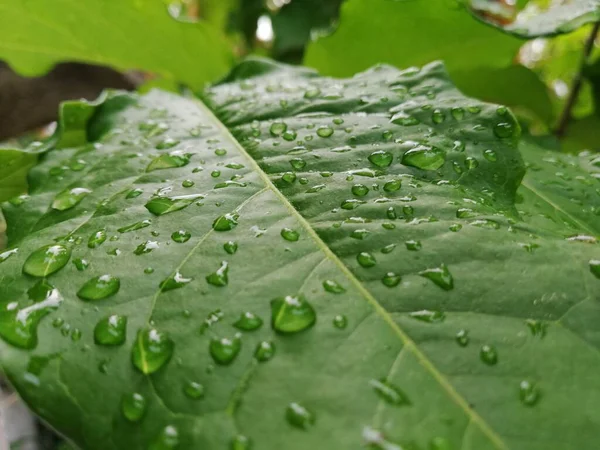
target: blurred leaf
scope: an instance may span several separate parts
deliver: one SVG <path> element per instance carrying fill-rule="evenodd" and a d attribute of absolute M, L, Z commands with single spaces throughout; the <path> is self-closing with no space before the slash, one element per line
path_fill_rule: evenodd
<path fill-rule="evenodd" d="M 486 22 L 501 29 L 506 32 L 517 36 L 529 39 L 542 36 L 549 36 L 571 32 L 586 24 L 600 21 L 600 0 L 568 0 L 559 2 L 551 2 L 548 8 L 540 8 L 537 2 L 529 2 L 526 8 L 516 16 L 515 20 L 504 25 L 492 20 L 486 20 Z M 480 14 L 474 14 L 480 19 Z"/>
<path fill-rule="evenodd" d="M 38 154 L 34 152 L 25 150 L 15 149 L 0 148 L 0 201 L 5 201 L 19 195 L 23 194 L 27 192 L 27 176 L 29 171 L 36 163 L 38 158 Z"/>
<path fill-rule="evenodd" d="M 0 58 L 6 60 L 15 70 L 29 76 L 42 74 L 50 69 L 55 63 L 63 61 L 79 61 L 112 66 L 119 69 L 143 69 L 190 85 L 197 88 L 223 75 L 232 63 L 231 51 L 221 32 L 207 23 L 183 23 L 170 17 L 164 2 L 136 0 L 102 1 L 54 0 L 50 3 L 46 0 L 0 0 L 0 25 L 3 35 L 0 45 Z"/>
<path fill-rule="evenodd" d="M 339 28 L 335 32 L 310 44 L 308 48 L 305 63 L 329 75 L 346 76 L 378 63 L 387 63 L 402 67 L 425 64 L 434 60 L 443 60 L 450 72 L 478 67 L 506 67 L 510 65 L 522 42 L 517 38 L 501 33 L 474 18 L 468 11 L 466 7 L 448 0 L 349 0 L 342 5 Z"/>
<path fill-rule="evenodd" d="M 549 94 L 549 90 L 536 74 L 526 67 L 519 65 L 515 65 L 504 68 L 479 68 L 474 70 L 456 71 L 452 73 L 452 78 L 458 88 L 467 95 L 491 102 L 498 103 L 514 107 L 522 107 L 533 113 L 547 125 L 551 124 L 554 118 L 551 99 Z"/>
<path fill-rule="evenodd" d="M 600 124 L 600 117 L 596 114 L 579 119 L 575 119 L 570 122 L 566 130 L 565 134 L 561 139 L 561 147 L 564 151 L 572 153 L 577 153 L 583 150 L 591 150 L 596 152 L 600 152 L 600 140 L 599 136 Z"/>

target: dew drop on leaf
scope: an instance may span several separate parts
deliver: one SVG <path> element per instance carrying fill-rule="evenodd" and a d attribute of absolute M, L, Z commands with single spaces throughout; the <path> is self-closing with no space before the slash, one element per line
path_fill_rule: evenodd
<path fill-rule="evenodd" d="M 224 242 L 223 247 L 226 253 L 232 255 L 236 253 L 238 249 L 238 245 L 237 242 L 233 241 L 229 241 L 225 243 Z"/>
<path fill-rule="evenodd" d="M 464 347 L 468 345 L 470 338 L 467 330 L 461 329 L 456 334 L 455 338 L 457 343 L 462 347 Z"/>
<path fill-rule="evenodd" d="M 419 271 L 419 275 L 430 280 L 435 284 L 441 288 L 445 290 L 449 290 L 453 289 L 454 285 L 453 278 L 447 267 L 442 263 L 440 267 L 427 269 L 420 272 Z"/>
<path fill-rule="evenodd" d="M 226 261 L 222 261 L 220 267 L 214 272 L 206 276 L 206 281 L 213 286 L 222 287 L 226 286 L 228 283 L 228 264 Z"/>
<path fill-rule="evenodd" d="M 522 380 L 519 386 L 519 396 L 522 403 L 527 406 L 532 406 L 536 404 L 539 400 L 540 394 L 539 390 L 535 384 L 527 380 Z"/>
<path fill-rule="evenodd" d="M 176 168 L 186 166 L 190 161 L 192 154 L 186 154 L 180 151 L 174 151 L 167 154 L 163 154 L 154 159 L 148 166 L 146 169 L 147 172 L 163 169 Z"/>
<path fill-rule="evenodd" d="M 149 241 L 149 240 L 142 243 L 137 246 L 133 253 L 136 255 L 140 255 L 149 253 L 153 251 L 154 250 L 159 248 L 159 245 L 157 241 Z"/>
<path fill-rule="evenodd" d="M 87 281 L 77 292 L 78 297 L 84 300 L 89 300 L 91 301 L 100 300 L 116 294 L 120 288 L 120 279 L 109 274 L 98 276 Z"/>
<path fill-rule="evenodd" d="M 64 267 L 70 259 L 71 254 L 71 250 L 63 245 L 58 244 L 44 246 L 32 252 L 26 260 L 23 266 L 23 272 L 29 275 L 37 277 L 46 277 L 56 272 Z"/>
<path fill-rule="evenodd" d="M 334 131 L 332 127 L 326 126 L 322 126 L 318 128 L 316 132 L 319 137 L 323 138 L 327 138 L 333 135 Z"/>
<path fill-rule="evenodd" d="M 322 284 L 325 291 L 336 294 L 340 294 L 346 292 L 346 289 L 336 281 L 332 280 L 324 280 Z"/>
<path fill-rule="evenodd" d="M 205 390 L 203 385 L 197 382 L 193 381 L 189 381 L 184 384 L 183 391 L 188 398 L 196 400 L 204 397 Z"/>
<path fill-rule="evenodd" d="M 195 184 L 195 182 L 193 180 L 187 179 L 182 182 L 182 187 L 186 188 L 190 188 L 194 186 Z"/>
<path fill-rule="evenodd" d="M 366 186 L 362 184 L 356 184 L 352 186 L 351 190 L 352 194 L 356 196 L 361 197 L 365 196 L 369 192 L 369 188 Z"/>
<path fill-rule="evenodd" d="M 127 317 L 114 314 L 100 320 L 96 325 L 94 329 L 94 339 L 97 345 L 113 346 L 122 345 L 126 339 Z"/>
<path fill-rule="evenodd" d="M 182 287 L 193 281 L 193 278 L 187 278 L 178 271 L 175 274 L 163 280 L 159 285 L 160 289 L 164 292 Z"/>
<path fill-rule="evenodd" d="M 272 123 L 269 129 L 270 134 L 275 137 L 277 137 L 281 135 L 287 130 L 287 126 L 288 125 L 283 122 L 279 121 Z"/>
<path fill-rule="evenodd" d="M 306 161 L 301 158 L 294 158 L 290 160 L 290 164 L 294 170 L 302 170 L 306 165 Z"/>
<path fill-rule="evenodd" d="M 275 354 L 275 346 L 272 342 L 268 341 L 261 341 L 256 346 L 254 354 L 254 358 L 259 362 L 266 362 L 270 360 Z"/>
<path fill-rule="evenodd" d="M 163 333 L 154 328 L 143 328 L 138 331 L 132 351 L 132 359 L 133 365 L 143 373 L 148 374 L 156 372 L 168 362 L 172 356 L 174 348 L 174 344 L 170 337 L 165 333 Z"/>
<path fill-rule="evenodd" d="M 497 155 L 495 151 L 490 149 L 488 149 L 483 152 L 483 154 L 484 158 L 489 161 L 492 162 L 498 161 L 497 160 Z"/>
<path fill-rule="evenodd" d="M 271 302 L 271 312 L 272 310 L 271 320 L 272 326 L 275 331 L 285 334 L 289 334 L 303 331 L 311 327 L 315 324 L 317 318 L 315 310 L 309 302 L 302 296 L 287 296 L 274 299 Z"/>
<path fill-rule="evenodd" d="M 289 404 L 286 410 L 285 416 L 288 423 L 293 426 L 300 429 L 307 429 L 314 424 L 315 420 L 315 416 L 307 409 L 303 406 L 298 403 L 294 402 Z"/>
<path fill-rule="evenodd" d="M 296 231 L 290 228 L 283 228 L 280 233 L 281 235 L 285 240 L 293 242 L 298 241 L 299 237 L 299 233 Z"/>
<path fill-rule="evenodd" d="M 78 187 L 65 190 L 58 194 L 55 198 L 52 204 L 52 208 L 56 210 L 63 211 L 72 208 L 81 202 L 88 194 L 92 192 L 91 190 L 84 188 Z"/>
<path fill-rule="evenodd" d="M 392 162 L 394 156 L 389 152 L 381 150 L 380 151 L 376 151 L 370 154 L 368 158 L 369 161 L 376 166 L 381 168 L 390 166 Z"/>
<path fill-rule="evenodd" d="M 590 272 L 599 279 L 600 279 L 600 260 L 590 260 L 589 262 Z"/>
<path fill-rule="evenodd" d="M 181 229 L 176 231 L 171 234 L 171 238 L 174 242 L 179 243 L 184 243 L 188 241 L 191 237 L 191 233 L 190 233 L 185 230 Z"/>
<path fill-rule="evenodd" d="M 236 322 L 234 322 L 233 326 L 240 330 L 245 331 L 253 331 L 261 327 L 264 321 L 258 316 L 251 312 L 244 312 Z"/>
<path fill-rule="evenodd" d="M 171 450 L 176 449 L 179 445 L 179 433 L 176 427 L 172 425 L 168 425 L 157 435 L 152 443 L 148 448 L 148 450 Z"/>
<path fill-rule="evenodd" d="M 0 254 L 0 263 L 1 263 L 7 260 L 14 255 L 18 253 L 18 248 L 13 248 L 15 249 L 8 250 L 1 253 Z"/>
<path fill-rule="evenodd" d="M 495 125 L 493 130 L 495 135 L 499 138 L 508 138 L 514 136 L 517 130 L 517 128 L 511 123 L 507 122 L 503 122 Z"/>
<path fill-rule="evenodd" d="M 107 237 L 106 231 L 104 230 L 99 230 L 91 235 L 88 240 L 88 247 L 92 249 L 97 247 L 101 245 L 106 241 Z"/>
<path fill-rule="evenodd" d="M 435 109 L 432 113 L 432 122 L 435 124 L 440 124 L 444 122 L 446 117 L 444 112 L 443 111 L 439 109 Z"/>
<path fill-rule="evenodd" d="M 192 195 L 188 196 L 183 196 L 170 198 L 168 197 L 158 197 L 152 199 L 145 204 L 146 209 L 154 215 L 159 216 L 184 209 L 195 201 L 203 197 L 198 195 Z"/>
<path fill-rule="evenodd" d="M 532 335 L 538 337 L 542 338 L 546 336 L 547 330 L 547 323 L 539 320 L 533 319 L 527 319 L 526 324 L 530 331 Z"/>
<path fill-rule="evenodd" d="M 490 365 L 494 365 L 497 363 L 498 357 L 496 349 L 492 346 L 488 345 L 483 345 L 480 350 L 480 358 L 485 364 Z"/>
<path fill-rule="evenodd" d="M 236 227 L 238 223 L 237 221 L 239 217 L 239 215 L 235 213 L 230 213 L 232 214 L 227 214 L 220 216 L 214 221 L 212 226 L 215 231 L 229 231 Z"/>
<path fill-rule="evenodd" d="M 128 421 L 135 422 L 141 420 L 145 413 L 146 409 L 146 400 L 141 394 L 133 392 L 135 393 L 126 394 L 122 397 L 121 404 L 121 410 L 123 415 Z"/>
<path fill-rule="evenodd" d="M 357 255 L 357 261 L 359 265 L 365 268 L 369 268 L 375 266 L 376 264 L 376 260 L 374 256 L 370 253 L 366 252 L 362 252 Z"/>
<path fill-rule="evenodd" d="M 232 440 L 230 444 L 230 450 L 251 450 L 252 446 L 252 444 L 249 438 L 243 435 L 236 435 Z"/>
<path fill-rule="evenodd" d="M 128 199 L 133 199 L 139 197 L 143 192 L 143 190 L 139 188 L 136 188 L 131 190 L 127 193 L 125 198 Z"/>
<path fill-rule="evenodd" d="M 228 365 L 232 363 L 240 352 L 242 343 L 239 335 L 236 335 L 233 339 L 225 338 L 212 338 L 209 345 L 209 352 L 214 362 L 220 365 Z"/>
<path fill-rule="evenodd" d="M 333 322 L 334 327 L 338 329 L 345 329 L 347 326 L 348 321 L 347 320 L 346 316 L 342 315 L 336 315 L 333 319 L 332 324 Z"/>
<path fill-rule="evenodd" d="M 128 225 L 117 229 L 118 232 L 123 233 L 134 231 L 145 228 L 151 225 L 152 221 L 149 219 L 145 219 L 145 220 Z"/>
<path fill-rule="evenodd" d="M 89 262 L 86 260 L 81 258 L 77 258 L 73 260 L 73 263 L 78 271 L 82 271 L 86 270 L 89 266 Z"/>
<path fill-rule="evenodd" d="M 394 386 L 388 382 L 384 380 L 378 380 L 372 379 L 369 383 L 381 399 L 383 399 L 386 403 L 397 406 L 410 404 L 410 403 L 406 395 L 398 388 Z"/>
<path fill-rule="evenodd" d="M 437 147 L 421 145 L 409 150 L 402 155 L 401 164 L 408 166 L 415 167 L 422 170 L 436 170 L 442 167 L 445 162 L 445 152 Z"/>
<path fill-rule="evenodd" d="M 388 193 L 390 193 L 398 191 L 401 187 L 401 180 L 397 179 L 399 180 L 393 180 L 385 183 L 383 187 L 383 190 Z"/>
<path fill-rule="evenodd" d="M 382 281 L 382 283 L 386 286 L 391 288 L 397 286 L 401 281 L 401 276 L 393 272 L 388 272 L 383 276 Z"/>
<path fill-rule="evenodd" d="M 422 247 L 422 245 L 420 241 L 416 240 L 409 240 L 405 242 L 405 247 L 406 245 L 407 250 L 413 251 L 417 251 L 421 249 Z"/>
<path fill-rule="evenodd" d="M 423 322 L 432 323 L 442 322 L 445 318 L 445 314 L 440 311 L 428 310 L 424 309 L 424 310 L 415 311 L 408 314 L 412 318 Z"/>
<path fill-rule="evenodd" d="M 295 181 L 297 177 L 295 173 L 293 172 L 284 172 L 281 178 L 285 183 L 291 184 Z"/>

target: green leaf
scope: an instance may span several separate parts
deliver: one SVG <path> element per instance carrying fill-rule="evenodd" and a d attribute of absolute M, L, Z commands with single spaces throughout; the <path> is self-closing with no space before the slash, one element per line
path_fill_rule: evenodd
<path fill-rule="evenodd" d="M 488 23 L 516 36 L 529 39 L 544 36 L 551 36 L 568 33 L 576 30 L 586 24 L 600 21 L 600 0 L 570 0 L 566 2 L 550 2 L 550 6 L 541 10 L 535 3 L 531 3 L 522 11 L 516 16 L 515 20 L 508 24 L 502 25 L 495 22 Z"/>
<path fill-rule="evenodd" d="M 342 5 L 339 26 L 335 32 L 314 42 L 308 47 L 305 63 L 329 75 L 338 76 L 347 76 L 375 64 L 383 62 L 396 65 L 400 67 L 419 66 L 438 59 L 443 60 L 452 74 L 454 70 L 472 69 L 478 67 L 502 68 L 510 65 L 522 42 L 517 38 L 501 33 L 474 18 L 465 5 L 444 0 L 348 0 Z"/>
<path fill-rule="evenodd" d="M 14 197 L 27 193 L 27 175 L 29 171 L 36 163 L 38 156 L 36 153 L 24 150 L 16 149 L 0 148 L 0 201 L 6 201 Z"/>
<path fill-rule="evenodd" d="M 57 0 L 50 8 L 44 0 L 0 0 L 0 26 L 4 34 L 0 48 L 0 57 L 18 71 L 29 76 L 42 74 L 60 61 L 78 61 L 112 66 L 120 70 L 139 69 L 153 72 L 197 88 L 222 76 L 228 69 L 232 60 L 231 51 L 221 33 L 207 23 L 181 23 L 170 17 L 165 3 L 160 1 L 123 0 L 82 3 L 74 0 Z"/>
<path fill-rule="evenodd" d="M 157 91 L 135 98 L 136 103 L 110 116 L 110 127 L 99 110 L 89 128 L 107 130 L 97 145 L 49 152 L 36 168 L 30 199 L 19 206 L 4 204 L 10 247 L 19 250 L 0 264 L 0 332 L 3 370 L 27 402 L 54 427 L 84 449 L 249 448 L 303 450 L 360 448 L 365 442 L 375 448 L 556 450 L 594 447 L 599 420 L 598 341 L 597 268 L 600 223 L 597 166 L 591 155 L 582 160 L 525 146 L 518 150 L 518 125 L 509 110 L 467 98 L 452 86 L 440 63 L 402 71 L 384 65 L 344 80 L 325 78 L 306 70 L 251 59 L 237 67 L 224 83 L 205 92 L 204 103 Z M 22 274 L 23 264 L 33 252 L 51 244 L 70 248 L 71 261 L 44 280 Z M 77 205 L 63 211 L 50 208 L 56 196 L 75 186 L 92 190 Z M 146 206 L 158 197 L 176 201 L 189 194 L 205 198 L 156 216 Z M 51 176 L 49 170 L 75 158 L 87 161 L 86 170 Z"/>

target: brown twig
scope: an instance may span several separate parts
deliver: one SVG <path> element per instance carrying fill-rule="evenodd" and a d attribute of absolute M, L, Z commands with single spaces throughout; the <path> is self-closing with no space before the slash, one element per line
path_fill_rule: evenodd
<path fill-rule="evenodd" d="M 581 89 L 583 78 L 583 72 L 586 66 L 588 65 L 592 50 L 600 28 L 600 22 L 594 23 L 594 25 L 592 30 L 585 43 L 585 44 L 581 66 L 574 79 L 565 105 L 558 122 L 555 132 L 557 137 L 561 137 L 565 135 L 567 127 L 571 118 L 572 110 L 574 107 Z"/>

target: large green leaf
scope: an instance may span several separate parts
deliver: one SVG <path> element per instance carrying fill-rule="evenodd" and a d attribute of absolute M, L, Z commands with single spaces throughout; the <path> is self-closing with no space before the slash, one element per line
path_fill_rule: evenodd
<path fill-rule="evenodd" d="M 227 71 L 232 61 L 231 52 L 226 41 L 220 32 L 207 23 L 182 23 L 169 16 L 165 2 L 142 0 L 116 0 L 84 2 L 73 0 L 56 0 L 50 4 L 44 0 L 0 0 L 0 27 L 3 31 L 3 37 L 0 43 L 0 57 L 21 73 L 28 75 L 38 75 L 50 69 L 55 63 L 63 61 L 79 61 L 113 66 L 119 69 L 142 69 L 201 88 L 205 82 L 217 79 Z"/>
<path fill-rule="evenodd" d="M 600 418 L 598 369 L 598 270 L 599 248 L 594 239 L 600 232 L 598 181 L 588 174 L 594 165 L 526 146 L 523 150 L 529 169 L 522 185 L 525 166 L 517 147 L 518 126 L 508 110 L 469 99 L 453 88 L 440 64 L 402 71 L 384 65 L 345 80 L 323 78 L 310 71 L 249 60 L 236 68 L 224 83 L 207 92 L 203 103 L 156 91 L 138 99 L 135 105 L 118 112 L 98 111 L 89 130 L 111 130 L 96 146 L 49 152 L 32 173 L 31 197 L 20 206 L 4 205 L 10 247 L 19 249 L 0 265 L 2 363 L 5 373 L 35 411 L 82 448 L 226 449 L 237 435 L 249 437 L 257 449 L 359 449 L 365 442 L 379 449 L 498 449 L 551 450 L 594 448 Z M 70 208 L 68 192 L 75 187 L 91 190 Z M 75 160 L 87 162 L 83 171 L 52 171 Z M 238 436 L 236 449 L 248 448 Z"/>
<path fill-rule="evenodd" d="M 600 20 L 600 0 L 566 0 L 568 1 L 550 2 L 549 6 L 541 10 L 536 2 L 529 3 L 527 7 L 516 16 L 515 20 L 507 24 L 503 25 L 493 22 L 490 23 L 511 34 L 521 37 L 530 39 L 542 36 L 549 36 L 571 32 L 586 24 L 596 22 Z"/>

